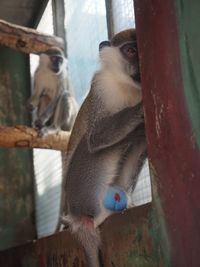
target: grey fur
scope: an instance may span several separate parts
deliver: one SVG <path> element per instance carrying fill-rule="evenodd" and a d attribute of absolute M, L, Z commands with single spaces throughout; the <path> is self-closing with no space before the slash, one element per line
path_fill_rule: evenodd
<path fill-rule="evenodd" d="M 40 55 L 40 63 L 35 73 L 34 78 L 34 82 L 33 91 L 31 96 L 28 102 L 28 106 L 29 110 L 33 112 L 33 127 L 36 128 L 41 136 L 46 135 L 51 133 L 55 133 L 60 130 L 70 130 L 75 120 L 77 113 L 77 104 L 75 98 L 73 97 L 72 90 L 68 77 L 67 72 L 66 60 L 61 50 L 57 48 L 55 48 L 51 51 L 57 54 L 54 55 L 61 57 L 63 60 L 62 64 L 60 64 L 57 72 L 52 70 L 52 64 L 48 53 L 46 54 L 44 53 Z"/>
<path fill-rule="evenodd" d="M 138 73 L 128 73 L 133 70 L 138 72 L 138 68 L 133 67 L 122 57 L 118 48 L 112 47 L 102 49 L 101 59 L 103 63 L 102 69 L 94 75 L 90 91 L 79 111 L 72 132 L 68 147 L 65 179 L 63 180 L 62 207 L 62 222 L 70 227 L 71 231 L 77 236 L 85 249 L 87 261 L 87 267 L 99 267 L 98 254 L 98 250 L 100 246 L 100 238 L 98 226 L 114 212 L 103 207 L 103 199 L 110 185 L 119 186 L 126 191 L 131 187 L 134 189 L 142 165 L 146 156 L 146 144 L 144 122 L 143 106 L 141 100 L 141 94 L 140 85 L 130 78 L 130 75 Z M 111 94 L 115 99 L 108 98 Z M 112 64 L 112 59 L 117 63 Z M 85 223 L 88 219 L 91 223 Z M 123 37 L 123 31 L 120 38 Z"/>

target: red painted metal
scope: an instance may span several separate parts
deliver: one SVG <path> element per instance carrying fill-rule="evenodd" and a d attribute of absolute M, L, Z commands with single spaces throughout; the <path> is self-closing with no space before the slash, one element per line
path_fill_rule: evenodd
<path fill-rule="evenodd" d="M 171 0 L 164 1 L 160 0 L 135 0 L 136 23 L 141 65 L 143 94 L 147 133 L 149 158 L 158 177 L 158 190 L 165 218 L 171 246 L 172 267 L 200 267 L 200 154 L 196 146 L 194 134 L 192 130 L 184 95 L 181 67 L 177 17 L 176 12 L 175 1 Z"/>

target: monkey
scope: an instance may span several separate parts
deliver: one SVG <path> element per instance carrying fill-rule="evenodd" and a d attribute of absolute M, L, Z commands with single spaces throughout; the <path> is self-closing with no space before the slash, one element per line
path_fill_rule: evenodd
<path fill-rule="evenodd" d="M 136 35 L 135 29 L 128 29 L 117 34 L 109 41 L 102 42 L 99 47 L 100 49 L 100 58 L 101 68 L 94 74 L 89 92 L 82 105 L 76 118 L 69 142 L 67 154 L 68 158 L 66 165 L 65 177 L 62 190 L 61 223 L 67 226 L 78 239 L 84 248 L 88 267 L 99 267 L 100 265 L 98 254 L 101 243 L 99 227 L 107 217 L 114 213 L 123 211 L 127 208 L 128 200 L 127 192 L 130 187 L 134 190 L 140 171 L 147 156 L 144 119 L 139 64 Z"/>
<path fill-rule="evenodd" d="M 33 92 L 28 102 L 28 109 L 32 112 L 33 116 L 33 120 L 32 124 L 35 129 L 38 130 L 40 136 L 44 136 L 50 134 L 55 133 L 62 129 L 68 131 L 72 128 L 78 110 L 78 106 L 72 92 L 72 88 L 68 78 L 67 69 L 66 59 L 63 52 L 60 48 L 56 47 L 51 47 L 46 51 L 40 54 L 40 60 L 38 68 L 36 70 L 34 77 L 34 81 Z"/>

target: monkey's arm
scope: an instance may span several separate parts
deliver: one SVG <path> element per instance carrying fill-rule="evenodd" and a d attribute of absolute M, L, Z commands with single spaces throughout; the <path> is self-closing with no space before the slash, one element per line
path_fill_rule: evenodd
<path fill-rule="evenodd" d="M 75 119 L 75 117 L 77 113 L 77 109 L 75 105 L 75 99 L 66 92 L 63 92 L 59 98 L 55 107 L 54 113 L 53 120 L 51 125 L 47 126 L 47 128 L 51 129 L 51 128 L 55 129 L 60 130 L 60 129 L 69 131 L 70 130 Z"/>
<path fill-rule="evenodd" d="M 138 125 L 144 122 L 143 106 L 141 102 L 134 107 L 130 107 L 126 108 L 119 112 L 107 117 L 105 117 L 95 121 L 91 126 L 89 130 L 88 139 L 88 145 L 90 152 L 96 152 L 107 147 L 109 147 L 119 142 L 124 139 L 127 135 L 136 129 Z"/>
<path fill-rule="evenodd" d="M 44 91 L 44 89 L 45 88 L 41 87 L 40 82 L 39 84 L 37 80 L 35 76 L 34 80 L 33 91 L 31 96 L 29 100 L 28 101 L 28 108 L 31 112 L 32 111 L 37 107 L 38 107 L 40 100 L 40 98 Z"/>
<path fill-rule="evenodd" d="M 38 118 L 35 123 L 36 125 L 39 129 L 43 127 L 46 122 L 50 119 L 54 112 L 57 104 L 59 100 L 60 96 L 60 94 L 56 95 L 54 99 L 52 99 L 45 110 L 44 111 Z"/>

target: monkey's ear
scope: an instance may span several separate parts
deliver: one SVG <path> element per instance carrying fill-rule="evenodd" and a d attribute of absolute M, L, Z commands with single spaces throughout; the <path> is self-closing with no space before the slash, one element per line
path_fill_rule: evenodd
<path fill-rule="evenodd" d="M 110 47 L 111 45 L 110 41 L 102 41 L 99 45 L 99 51 L 100 51 L 105 47 Z"/>

